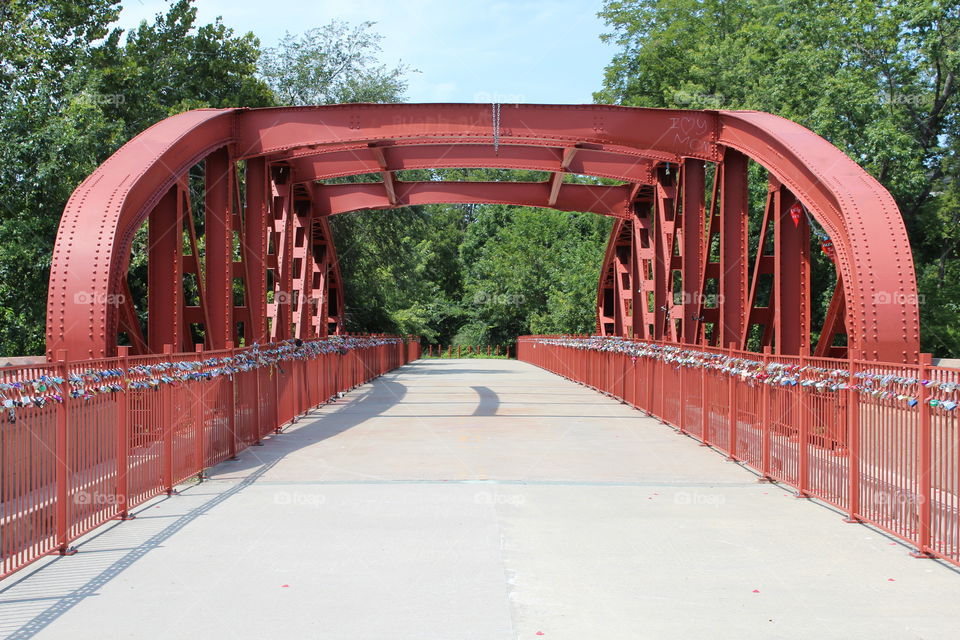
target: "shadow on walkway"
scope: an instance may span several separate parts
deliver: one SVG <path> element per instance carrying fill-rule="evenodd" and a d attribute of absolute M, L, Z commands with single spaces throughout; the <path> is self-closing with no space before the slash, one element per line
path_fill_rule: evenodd
<path fill-rule="evenodd" d="M 355 392 L 338 401 L 343 403 L 336 411 L 320 416 L 312 411 L 298 418 L 297 422 L 314 418 L 313 424 L 267 438 L 263 447 L 250 447 L 241 452 L 239 460 L 222 462 L 210 470 L 211 475 L 240 474 L 235 485 L 198 483 L 179 487 L 180 495 L 151 500 L 132 511 L 138 517 L 131 523 L 109 523 L 77 544 L 78 556 L 58 557 L 32 570 L 28 569 L 0 591 L 0 637 L 20 640 L 32 637 L 87 598 L 94 596 L 108 583 L 192 522 L 257 482 L 260 478 L 292 452 L 338 435 L 389 409 L 406 395 L 406 386 L 390 379 L 396 373 L 390 373 L 371 381 L 360 396 Z M 151 515 L 151 509 L 173 501 L 199 499 L 212 496 L 179 515 Z M 149 526 L 170 516 L 176 519 L 158 530 Z M 338 416 L 338 420 L 324 424 L 323 417 Z M 50 600 L 50 605 L 37 612 L 37 605 Z M 71 590 L 65 583 L 83 582 Z M 211 491 L 209 487 L 226 487 L 221 491 Z M 65 564 L 72 565 L 65 576 Z M 197 492 L 198 488 L 207 489 L 204 493 Z"/>

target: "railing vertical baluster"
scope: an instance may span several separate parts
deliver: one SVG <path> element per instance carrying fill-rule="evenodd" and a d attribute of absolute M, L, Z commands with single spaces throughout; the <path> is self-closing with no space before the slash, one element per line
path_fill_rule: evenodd
<path fill-rule="evenodd" d="M 195 425 L 195 450 L 197 474 L 198 480 L 202 481 L 205 477 L 205 471 L 207 464 L 206 455 L 206 436 L 205 381 L 197 380 L 192 382 L 194 390 L 192 408 Z M 194 346 L 199 359 L 205 346 L 199 343 Z"/>
<path fill-rule="evenodd" d="M 737 446 L 737 425 L 738 421 L 737 396 L 737 383 L 736 376 L 732 375 L 727 375 L 728 415 L 728 442 L 727 444 L 728 460 L 736 461 L 738 453 Z M 733 358 L 735 354 L 736 345 L 733 341 L 728 344 L 728 357 Z"/>
<path fill-rule="evenodd" d="M 280 368 L 279 363 L 270 364 L 270 372 L 273 380 L 274 420 L 273 431 L 280 434 L 282 423 L 282 414 L 283 408 L 280 393 Z"/>
<path fill-rule="evenodd" d="M 687 368 L 678 363 L 679 365 L 679 422 L 678 427 L 680 432 L 686 434 L 686 424 L 687 404 L 685 387 L 686 389 L 686 380 Z"/>
<path fill-rule="evenodd" d="M 798 435 L 799 439 L 798 446 L 798 462 L 799 468 L 798 477 L 797 498 L 809 498 L 809 447 L 810 413 L 803 386 L 798 385 L 792 388 L 795 395 L 795 419 L 799 422 Z M 806 365 L 806 356 L 801 354 L 799 358 L 799 369 L 801 373 Z"/>
<path fill-rule="evenodd" d="M 228 460 L 237 460 L 238 443 L 237 445 L 238 436 L 236 426 L 237 422 L 237 404 L 236 400 L 237 390 L 237 382 L 235 373 L 230 372 L 226 381 L 229 386 L 229 394 L 227 411 L 228 413 L 228 430 L 229 434 L 228 451 Z M 229 355 L 231 358 L 235 356 L 236 352 L 232 341 L 226 341 L 226 347 L 229 351 Z"/>
<path fill-rule="evenodd" d="M 919 442 L 917 463 L 918 469 L 917 479 L 919 495 L 918 500 L 918 527 L 917 550 L 913 555 L 917 557 L 931 557 L 931 501 L 932 497 L 931 476 L 932 452 L 932 422 L 929 387 L 921 384 L 920 396 L 918 401 L 919 409 L 919 418 L 917 426 Z M 932 360 L 931 354 L 925 353 L 920 355 L 919 380 L 930 380 Z"/>
<path fill-rule="evenodd" d="M 70 440 L 69 435 L 71 403 L 70 393 L 64 393 L 62 402 L 58 404 L 56 416 L 56 440 L 55 444 L 56 466 L 55 480 L 56 484 L 56 508 L 55 513 L 57 541 L 56 553 L 60 555 L 71 555 L 77 552 L 69 544 L 69 516 L 68 501 L 70 493 Z M 55 353 L 57 374 L 65 380 L 69 379 L 69 369 L 66 350 L 60 349 Z"/>
<path fill-rule="evenodd" d="M 161 404 L 162 470 L 162 484 L 164 492 L 168 495 L 173 495 L 175 492 L 173 488 L 173 426 L 172 389 L 170 384 L 160 384 Z M 169 356 L 173 354 L 173 344 L 164 344 L 163 349 L 163 354 Z"/>
<path fill-rule="evenodd" d="M 848 362 L 849 382 L 847 392 L 847 423 L 848 461 L 848 513 L 847 522 L 862 523 L 860 516 L 860 457 L 861 453 L 860 436 L 860 395 L 856 388 L 857 382 L 858 362 L 855 357 L 850 357 Z"/>
<path fill-rule="evenodd" d="M 700 366 L 701 404 L 701 446 L 709 446 L 709 417 L 710 411 L 707 392 L 707 388 L 706 367 Z"/>
<path fill-rule="evenodd" d="M 116 406 L 117 440 L 117 466 L 116 499 L 119 506 L 118 519 L 127 520 L 134 518 L 129 513 L 129 504 L 130 500 L 128 472 L 129 468 L 129 441 L 130 437 L 129 410 L 127 391 L 123 390 L 114 394 Z M 130 346 L 119 346 L 118 351 L 118 358 L 117 365 L 125 371 L 129 369 L 129 362 Z"/>
<path fill-rule="evenodd" d="M 772 386 L 765 383 L 765 381 L 760 381 L 761 395 L 761 471 L 764 479 L 771 480 L 771 423 L 770 408 L 771 402 Z M 762 358 L 764 373 L 768 372 L 767 367 L 769 363 L 771 351 L 771 347 L 765 346 Z"/>

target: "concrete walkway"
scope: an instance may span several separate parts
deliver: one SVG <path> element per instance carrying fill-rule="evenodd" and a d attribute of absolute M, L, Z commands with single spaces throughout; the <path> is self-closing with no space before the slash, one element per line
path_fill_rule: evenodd
<path fill-rule="evenodd" d="M 68 639 L 163 638 L 533 640 L 716 638 L 956 638 L 960 627 L 960 573 L 935 561 L 911 559 L 905 547 L 864 526 L 844 524 L 839 514 L 776 487 L 757 483 L 753 474 L 620 403 L 523 363 L 499 360 L 434 360 L 414 363 L 359 389 L 213 471 L 213 479 L 141 507 L 136 520 L 110 525 L 81 541 L 78 556 L 46 560 L 0 583 L 0 636 Z"/>

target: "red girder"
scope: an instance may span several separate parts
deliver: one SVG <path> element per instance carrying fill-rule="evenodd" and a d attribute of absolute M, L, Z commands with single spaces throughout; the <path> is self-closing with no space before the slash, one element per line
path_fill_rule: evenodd
<path fill-rule="evenodd" d="M 734 192 L 732 172 L 741 170 L 723 160 L 737 152 L 763 166 L 783 188 L 780 202 L 796 196 L 833 239 L 839 280 L 843 283 L 843 323 L 851 349 L 869 358 L 914 361 L 920 346 L 915 274 L 904 225 L 890 194 L 842 152 L 798 124 L 764 113 L 664 110 L 592 105 L 503 105 L 496 151 L 490 104 L 362 105 L 271 109 L 196 110 L 161 121 L 126 144 L 79 186 L 66 206 L 54 251 L 48 300 L 47 353 L 66 347 L 77 358 L 113 354 L 120 326 L 132 334 L 133 309 L 113 302 L 123 293 L 133 234 L 162 201 L 193 165 L 205 159 L 208 167 L 224 167 L 216 152 L 233 164 L 246 160 L 248 177 L 284 170 L 284 184 L 247 185 L 245 211 L 239 212 L 240 193 L 208 191 L 207 206 L 226 213 L 216 231 L 222 243 L 206 244 L 203 309 L 192 310 L 181 302 L 162 319 L 168 328 L 150 327 L 149 349 L 157 350 L 156 340 L 187 340 L 186 322 L 200 320 L 211 343 L 222 344 L 235 329 L 230 314 L 251 325 L 248 336 L 264 336 L 267 315 L 284 326 L 272 333 L 283 336 L 292 317 L 282 300 L 267 307 L 265 270 L 274 270 L 274 285 L 289 286 L 301 296 L 335 269 L 335 257 L 322 264 L 308 257 L 299 238 L 317 216 L 362 208 L 438 202 L 503 202 L 618 215 L 644 205 L 631 202 L 642 185 L 654 185 L 667 163 L 688 174 L 693 162 L 714 164 L 728 177 L 720 194 L 722 258 L 723 272 L 710 260 L 707 241 L 688 237 L 705 227 L 684 211 L 686 198 L 697 217 L 697 168 L 686 190 L 662 200 L 660 223 L 630 222 L 629 249 L 616 259 L 625 278 L 654 285 L 667 312 L 654 322 L 657 331 L 688 342 L 706 339 L 703 324 L 722 323 L 724 339 L 744 343 L 749 326 L 772 315 L 756 309 L 756 285 L 748 279 L 749 264 L 768 264 L 767 258 L 751 260 L 739 238 L 744 206 L 725 197 Z M 545 183 L 411 183 L 394 180 L 393 171 L 446 167 L 485 167 L 547 171 L 555 175 Z M 712 310 L 698 301 L 674 300 L 673 270 L 681 272 L 684 296 L 704 291 L 708 280 L 722 279 L 732 301 Z M 382 184 L 324 185 L 302 191 L 297 185 L 322 178 L 380 172 Z M 294 308 L 298 335 L 307 335 L 329 324 L 313 309 Z M 564 172 L 618 179 L 629 183 L 615 188 L 563 183 Z M 156 274 L 168 300 L 184 296 L 177 271 Z M 242 261 L 234 264 L 223 243 L 236 229 L 243 229 Z M 779 282 L 777 293 L 803 312 L 804 299 L 791 292 L 803 283 Z M 266 227 L 283 237 L 283 256 L 267 254 Z M 645 324 L 618 312 L 619 332 L 635 334 Z M 234 277 L 244 279 L 245 303 L 232 302 Z M 201 273 L 200 257 L 184 256 L 184 273 Z M 787 254 L 780 255 L 776 273 L 793 273 Z M 797 330 L 798 324 L 776 316 L 780 333 Z M 782 221 L 787 202 L 769 227 L 788 233 Z M 631 283 L 629 308 L 642 304 Z M 668 225 L 670 238 L 648 237 Z M 651 274 L 644 260 L 661 265 Z M 230 181 L 234 168 L 218 170 Z M 776 343 L 800 340 L 778 335 Z M 333 256 L 329 234 L 322 241 Z"/>
<path fill-rule="evenodd" d="M 565 184 L 560 188 L 552 206 L 549 202 L 551 191 L 550 183 L 500 182 L 450 182 L 440 181 L 398 182 L 386 183 L 313 184 L 313 193 L 321 214 L 330 215 L 365 209 L 380 209 L 404 206 L 444 203 L 495 203 L 555 208 L 559 210 L 592 212 L 607 216 L 624 217 L 628 208 L 629 188 L 625 186 L 605 186 L 574 184 Z"/>
<path fill-rule="evenodd" d="M 503 146 L 495 153 L 492 144 L 408 144 L 364 145 L 352 149 L 322 152 L 312 151 L 310 155 L 291 158 L 295 182 L 306 182 L 366 173 L 420 169 L 449 168 L 489 168 L 571 173 L 609 178 L 633 183 L 652 184 L 652 158 L 594 149 L 572 147 Z M 386 163 L 381 165 L 377 154 L 383 154 Z M 565 156 L 570 158 L 566 163 Z"/>

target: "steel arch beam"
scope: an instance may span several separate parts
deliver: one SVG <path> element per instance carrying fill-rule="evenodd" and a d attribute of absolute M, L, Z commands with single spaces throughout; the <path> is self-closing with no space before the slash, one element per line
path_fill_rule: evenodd
<path fill-rule="evenodd" d="M 657 168 L 680 165 L 687 159 L 720 164 L 731 149 L 757 162 L 797 197 L 832 238 L 845 301 L 845 320 L 850 348 L 870 358 L 915 360 L 919 349 L 919 319 L 914 268 L 903 222 L 890 195 L 846 155 L 805 128 L 767 113 L 665 110 L 593 105 L 502 105 L 499 149 L 494 151 L 491 106 L 478 104 L 380 105 L 363 104 L 297 108 L 204 110 L 187 112 L 161 121 L 122 147 L 78 187 L 66 206 L 54 250 L 48 299 L 47 349 L 68 348 L 74 358 L 112 354 L 122 318 L 129 326 L 131 310 L 113 303 L 124 290 L 132 236 L 173 186 L 197 163 L 222 147 L 232 160 L 286 165 L 291 192 L 314 179 L 371 172 L 387 174 L 404 168 L 495 167 L 589 174 L 628 181 L 631 197 L 658 182 Z M 573 186 L 555 178 L 544 184 L 546 199 L 507 192 L 523 188 L 507 182 L 490 185 L 484 201 L 562 204 L 565 192 Z M 467 187 L 417 186 L 426 203 L 448 198 L 482 197 Z M 661 254 L 661 261 L 672 270 L 676 255 Z M 390 207 L 400 202 L 400 194 L 383 194 Z M 255 294 L 265 287 L 252 283 L 247 290 Z M 663 206 L 678 207 L 675 198 Z M 231 279 L 218 275 L 219 285 Z"/>

